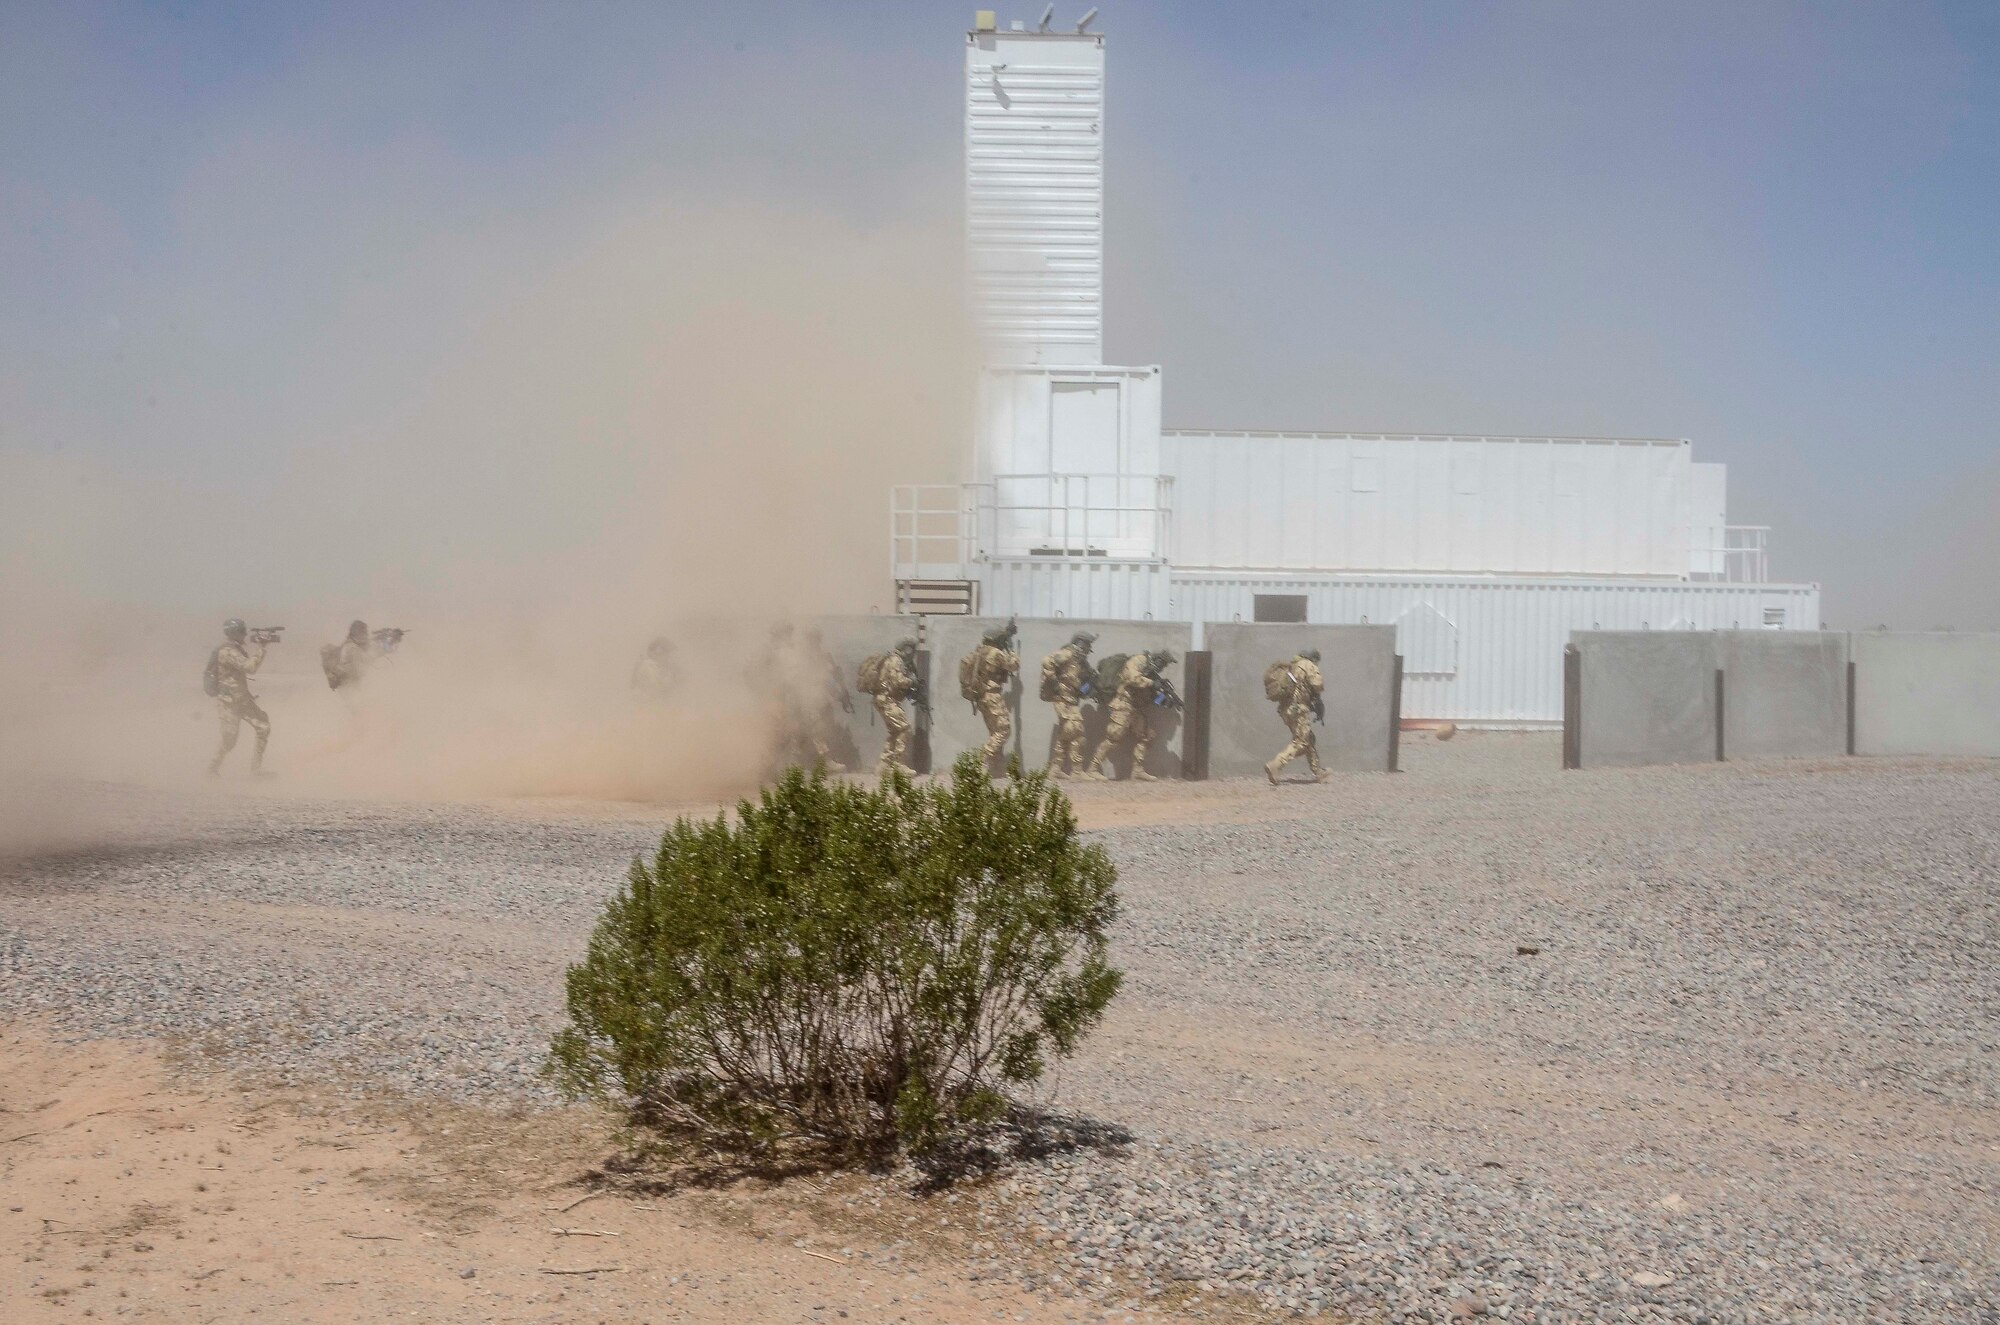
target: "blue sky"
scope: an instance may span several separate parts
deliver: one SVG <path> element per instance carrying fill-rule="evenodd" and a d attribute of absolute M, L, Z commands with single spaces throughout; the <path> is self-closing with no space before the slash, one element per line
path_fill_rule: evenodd
<path fill-rule="evenodd" d="M 1110 39 L 1108 356 L 1166 365 L 1169 422 L 1185 426 L 1402 428 L 1685 436 L 1731 467 L 1733 520 L 1774 524 L 1777 572 L 1825 583 L 1830 623 L 2000 628 L 2000 424 L 2000 4 L 1229 4 L 1110 3 L 1098 23 Z M 299 452 L 339 447 L 474 356 L 505 377 L 492 325 L 661 207 L 782 217 L 786 235 L 837 232 L 857 272 L 906 254 L 898 281 L 946 283 L 959 197 L 959 38 L 973 7 L 937 4 L 50 5 L 0 0 L 0 453 L 62 458 L 173 494 L 152 506 L 211 522 L 299 483 Z M 663 260 L 701 268 L 712 224 L 659 231 Z M 196 539 L 178 565 L 149 556 L 148 575 L 199 575 L 213 551 Z M 278 594 L 242 575 L 233 590 Z"/>

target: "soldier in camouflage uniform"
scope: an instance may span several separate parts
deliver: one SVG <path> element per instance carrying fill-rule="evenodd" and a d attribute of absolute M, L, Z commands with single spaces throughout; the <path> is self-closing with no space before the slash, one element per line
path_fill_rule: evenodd
<path fill-rule="evenodd" d="M 1016 627 L 1011 620 L 1007 625 L 987 631 L 972 656 L 977 698 L 973 701 L 987 728 L 988 738 L 982 749 L 982 762 L 989 772 L 993 770 L 996 758 L 1002 755 L 1012 732 L 1012 719 L 1008 704 L 1008 688 L 1019 667 L 1018 655 L 1010 648 Z"/>
<path fill-rule="evenodd" d="M 1047 771 L 1057 779 L 1085 771 L 1088 751 L 1082 704 L 1095 678 L 1088 657 L 1097 636 L 1091 632 L 1079 631 L 1073 635 L 1070 642 L 1045 658 L 1042 665 L 1042 693 L 1055 710 L 1058 725 Z"/>
<path fill-rule="evenodd" d="M 1132 741 L 1132 780 L 1148 782 L 1160 780 L 1145 768 L 1145 757 L 1155 736 L 1154 725 L 1156 701 L 1160 696 L 1163 669 L 1178 659 L 1171 651 L 1162 650 L 1133 655 L 1121 670 L 1116 691 L 1109 704 L 1106 735 L 1091 760 L 1085 776 L 1100 780 L 1104 777 L 1102 767 L 1111 754 L 1130 737 Z"/>
<path fill-rule="evenodd" d="M 212 775 L 218 774 L 224 760 L 237 743 L 241 725 L 247 723 L 256 735 L 251 766 L 253 774 L 260 774 L 270 732 L 270 721 L 249 689 L 248 678 L 259 669 L 266 656 L 266 647 L 262 640 L 246 642 L 247 628 L 241 619 L 231 619 L 224 623 L 225 641 L 213 654 L 209 664 L 220 723 L 220 745 L 207 770 Z"/>
<path fill-rule="evenodd" d="M 878 768 L 884 774 L 895 764 L 908 764 L 907 753 L 912 724 L 904 707 L 905 701 L 915 694 L 918 680 L 916 666 L 917 640 L 907 638 L 899 641 L 882 663 L 871 699 L 884 724 L 886 737 Z"/>
<path fill-rule="evenodd" d="M 1315 648 L 1304 649 L 1284 666 L 1290 686 L 1289 692 L 1277 701 L 1279 716 L 1291 733 L 1292 739 L 1265 768 L 1268 780 L 1277 786 L 1279 773 L 1285 765 L 1302 755 L 1306 757 L 1315 781 L 1324 781 L 1328 774 L 1320 761 L 1313 724 L 1316 718 L 1324 718 L 1324 680 L 1318 665 L 1322 654 Z"/>
<path fill-rule="evenodd" d="M 825 648 L 821 631 L 812 627 L 795 635 L 788 689 L 792 708 L 791 729 L 813 750 L 815 759 L 836 774 L 847 771 L 845 766 L 833 758 L 833 744 L 840 727 L 833 714 L 835 704 L 851 714 L 853 706 L 838 665 Z"/>
<path fill-rule="evenodd" d="M 631 689 L 645 700 L 656 703 L 663 702 L 671 697 L 678 684 L 679 670 L 674 658 L 673 643 L 662 635 L 653 639 L 634 668 L 630 681 Z"/>
<path fill-rule="evenodd" d="M 338 688 L 357 685 L 380 652 L 364 621 L 354 620 L 350 625 L 346 638 L 338 647 L 332 669 L 338 678 Z"/>

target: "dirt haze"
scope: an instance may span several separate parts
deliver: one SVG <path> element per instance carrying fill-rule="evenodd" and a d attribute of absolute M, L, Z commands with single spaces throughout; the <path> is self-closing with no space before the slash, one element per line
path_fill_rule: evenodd
<path fill-rule="evenodd" d="M 286 785 L 373 795 L 563 795 L 660 800 L 730 796 L 754 784 L 768 760 L 770 697 L 756 672 L 767 622 L 783 616 L 886 608 L 883 519 L 891 483 L 955 478 L 971 376 L 955 286 L 911 273 L 951 271 L 956 235 L 858 227 L 825 218 L 630 199 L 568 229 L 575 249 L 509 236 L 467 240 L 540 256 L 473 302 L 457 337 L 411 345 L 392 373 L 358 349 L 371 334 L 396 335 L 395 312 L 425 292 L 372 293 L 326 318 L 330 347 L 353 346 L 357 376 L 344 381 L 338 354 L 308 369 L 309 387 L 249 383 L 223 434 L 176 465 L 174 457 L 39 447 L 31 436 L 0 451 L 0 732 L 0 851 L 87 843 L 93 827 L 65 812 L 63 786 L 78 780 L 179 782 L 198 777 L 216 738 L 214 706 L 200 694 L 199 672 L 226 616 L 290 627 L 253 684 L 274 724 L 270 763 Z M 316 655 L 355 618 L 411 630 L 398 655 L 354 694 L 327 691 Z M 626 683 L 644 642 L 663 633 L 679 644 L 685 682 L 669 706 L 636 705 Z"/>

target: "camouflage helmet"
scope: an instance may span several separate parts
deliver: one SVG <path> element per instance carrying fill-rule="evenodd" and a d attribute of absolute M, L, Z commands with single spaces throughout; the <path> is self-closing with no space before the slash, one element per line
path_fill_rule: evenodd
<path fill-rule="evenodd" d="M 1017 629 L 1016 622 L 1011 619 L 1005 625 L 992 628 L 983 633 L 982 642 L 1004 648 L 1009 644 Z"/>
<path fill-rule="evenodd" d="M 1172 650 L 1149 651 L 1148 656 L 1153 662 L 1156 667 L 1162 667 L 1178 662 L 1178 657 Z"/>
<path fill-rule="evenodd" d="M 247 631 L 247 627 L 244 621 L 238 618 L 230 618 L 223 623 L 223 632 L 227 638 L 235 638 L 244 635 Z"/>
<path fill-rule="evenodd" d="M 1098 637 L 1095 633 L 1085 631 L 1077 631 L 1072 637 L 1069 643 L 1084 652 L 1088 653 Z"/>
<path fill-rule="evenodd" d="M 347 634 L 348 639 L 359 642 L 366 639 L 370 633 L 364 620 L 356 619 L 350 623 Z"/>
<path fill-rule="evenodd" d="M 1315 647 L 1308 647 L 1299 651 L 1297 657 L 1317 663 L 1321 660 L 1321 652 Z"/>
<path fill-rule="evenodd" d="M 918 640 L 906 637 L 897 641 L 894 647 L 894 652 L 901 654 L 915 654 L 918 649 Z"/>

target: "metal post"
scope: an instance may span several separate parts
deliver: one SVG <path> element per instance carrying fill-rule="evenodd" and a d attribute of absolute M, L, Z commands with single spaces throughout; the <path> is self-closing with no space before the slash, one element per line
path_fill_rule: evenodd
<path fill-rule="evenodd" d="M 1714 671 L 1715 758 L 1718 763 L 1726 760 L 1725 738 L 1726 718 L 1725 695 L 1725 671 L 1719 668 Z"/>
<path fill-rule="evenodd" d="M 1389 740 L 1387 770 L 1391 772 L 1399 772 L 1400 734 L 1403 683 L 1405 660 L 1400 653 L 1394 656 L 1393 674 L 1390 701 Z"/>
<path fill-rule="evenodd" d="M 1182 777 L 1187 780 L 1207 780 L 1209 776 L 1212 702 L 1212 651 L 1189 651 L 1183 666 L 1183 677 L 1186 683 L 1182 721 Z"/>
<path fill-rule="evenodd" d="M 1562 768 L 1572 770 L 1581 768 L 1582 687 L 1581 678 L 1582 670 L 1580 653 L 1575 644 L 1565 646 L 1563 658 L 1563 723 Z"/>
<path fill-rule="evenodd" d="M 1855 662 L 1850 659 L 1846 665 L 1846 754 L 1852 756 L 1857 754 L 1857 734 L 1856 713 L 1857 709 L 1856 690 L 1857 675 Z"/>
<path fill-rule="evenodd" d="M 916 709 L 913 715 L 914 725 L 908 759 L 913 772 L 926 775 L 932 771 L 931 718 L 927 709 Z M 933 705 L 938 701 L 930 686 L 932 653 L 927 649 L 919 649 L 916 654 L 916 669 L 919 693 L 928 697 Z"/>

